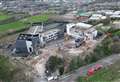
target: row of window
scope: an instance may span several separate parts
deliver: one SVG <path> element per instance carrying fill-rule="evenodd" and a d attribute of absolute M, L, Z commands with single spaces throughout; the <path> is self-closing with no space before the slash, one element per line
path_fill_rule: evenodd
<path fill-rule="evenodd" d="M 46 41 L 49 41 L 54 40 L 58 38 L 58 32 L 54 32 L 56 33 L 52 33 L 46 36 Z"/>

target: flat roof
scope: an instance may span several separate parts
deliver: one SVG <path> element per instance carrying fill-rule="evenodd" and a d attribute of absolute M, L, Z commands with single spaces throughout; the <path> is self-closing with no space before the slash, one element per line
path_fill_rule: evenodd
<path fill-rule="evenodd" d="M 60 31 L 59 29 L 51 29 L 51 30 L 41 33 L 46 36 L 47 35 L 51 34 L 55 32 Z"/>
<path fill-rule="evenodd" d="M 81 23 L 77 23 L 76 26 L 78 27 L 88 29 L 86 28 L 91 28 L 93 25 L 88 24 L 80 22 Z"/>
<path fill-rule="evenodd" d="M 38 35 L 39 34 L 34 35 L 30 34 L 20 34 L 17 39 L 18 40 L 25 40 L 32 39 L 32 37 L 37 37 Z"/>

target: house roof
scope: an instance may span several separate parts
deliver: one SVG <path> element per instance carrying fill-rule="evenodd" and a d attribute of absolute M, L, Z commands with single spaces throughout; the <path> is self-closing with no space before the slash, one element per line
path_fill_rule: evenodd
<path fill-rule="evenodd" d="M 78 11 L 77 16 L 89 16 L 93 13 L 87 12 L 79 12 Z"/>
<path fill-rule="evenodd" d="M 106 19 L 107 17 L 100 14 L 94 14 L 88 19 L 93 20 L 97 20 Z"/>
<path fill-rule="evenodd" d="M 87 29 L 92 27 L 93 25 L 88 24 L 80 22 L 81 23 L 77 23 L 76 26 L 82 28 Z"/>
<path fill-rule="evenodd" d="M 97 13 L 104 13 L 108 15 L 110 15 L 114 13 L 114 10 L 98 10 Z"/>
<path fill-rule="evenodd" d="M 120 11 L 115 11 L 114 13 L 115 15 L 119 15 L 120 13 Z"/>
<path fill-rule="evenodd" d="M 114 18 L 120 18 L 120 15 L 116 15 L 118 14 L 114 15 L 116 14 L 112 15 L 109 17 Z"/>

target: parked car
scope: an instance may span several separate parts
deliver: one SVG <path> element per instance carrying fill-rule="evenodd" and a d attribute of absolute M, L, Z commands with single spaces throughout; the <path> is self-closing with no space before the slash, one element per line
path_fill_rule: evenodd
<path fill-rule="evenodd" d="M 47 77 L 48 82 L 49 81 L 54 79 L 52 75 L 51 77 Z"/>
<path fill-rule="evenodd" d="M 57 80 L 58 78 L 58 76 L 51 76 L 47 77 L 47 79 L 48 81 L 53 80 Z"/>
<path fill-rule="evenodd" d="M 103 65 L 99 64 L 97 64 L 92 67 L 88 69 L 87 74 L 88 76 L 92 76 L 95 72 L 96 71 L 97 71 L 102 68 L 103 68 Z"/>
<path fill-rule="evenodd" d="M 99 64 L 96 64 L 95 67 L 95 71 L 99 70 L 99 69 L 103 68 L 103 65 Z"/>
<path fill-rule="evenodd" d="M 90 76 L 94 75 L 95 69 L 92 67 L 88 69 L 87 74 L 89 76 Z"/>

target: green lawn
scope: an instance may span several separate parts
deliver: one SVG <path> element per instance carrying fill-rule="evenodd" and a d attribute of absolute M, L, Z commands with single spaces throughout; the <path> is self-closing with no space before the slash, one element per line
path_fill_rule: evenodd
<path fill-rule="evenodd" d="M 37 15 L 29 17 L 25 19 L 24 18 L 24 22 L 34 23 L 35 22 L 44 22 L 48 21 L 50 15 L 49 14 L 46 14 L 42 15 Z"/>
<path fill-rule="evenodd" d="M 112 35 L 116 36 L 114 35 L 116 35 L 120 36 L 120 30 L 116 30 L 118 31 L 112 33 Z"/>
<path fill-rule="evenodd" d="M 17 22 L 14 22 L 6 24 L 0 25 L 0 33 L 6 32 L 10 31 L 19 30 L 25 27 L 27 24 L 24 23 L 20 21 L 15 21 Z"/>
<path fill-rule="evenodd" d="M 5 14 L 1 12 L 0 13 L 0 21 L 3 20 L 10 18 L 10 16 Z"/>
<path fill-rule="evenodd" d="M 24 27 L 28 25 L 28 23 L 40 22 L 44 22 L 48 21 L 49 17 L 51 14 L 44 14 L 42 15 L 38 15 L 29 17 L 21 20 L 10 23 L 6 24 L 0 25 L 0 33 L 11 32 L 15 30 L 19 30 L 23 28 L 26 28 Z M 0 16 L 2 18 L 1 16 L 3 15 Z M 5 18 L 5 17 L 4 16 L 4 18 Z M 6 18 L 7 18 L 7 17 L 6 16 Z"/>
<path fill-rule="evenodd" d="M 94 73 L 96 74 L 90 77 L 89 76 L 87 80 L 86 81 L 85 77 L 79 77 L 77 80 L 77 82 L 120 82 L 120 81 L 117 80 L 120 80 L 120 64 L 119 63 L 120 61 L 117 62 L 117 63 L 113 65 L 108 68 L 103 69 L 98 71 L 99 72 Z"/>

